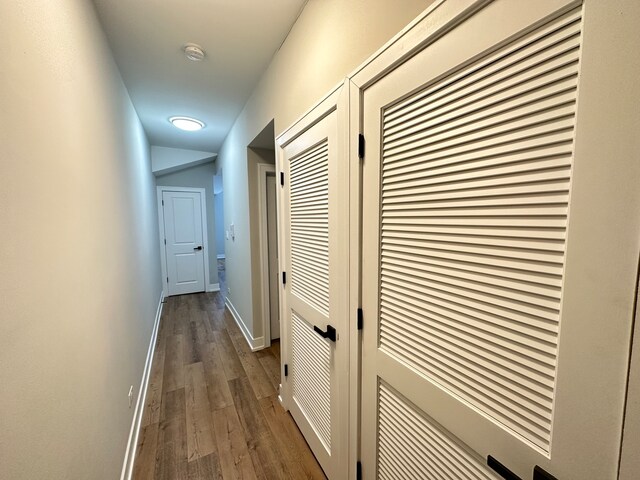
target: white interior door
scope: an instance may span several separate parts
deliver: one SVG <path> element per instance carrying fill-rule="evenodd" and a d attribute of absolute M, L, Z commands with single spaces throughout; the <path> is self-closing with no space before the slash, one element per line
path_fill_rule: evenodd
<path fill-rule="evenodd" d="M 584 213 L 599 201 L 569 196 L 592 180 L 589 171 L 598 161 L 588 155 L 574 159 L 578 92 L 584 34 L 582 3 L 564 0 L 525 1 L 477 2 L 482 8 L 363 91 L 362 104 L 367 149 L 363 169 L 363 305 L 366 321 L 363 332 L 362 439 L 364 478 L 459 479 L 496 479 L 502 477 L 486 465 L 488 457 L 498 471 L 502 465 L 521 479 L 530 479 L 535 465 L 562 479 L 615 479 L 626 361 L 619 345 L 628 345 L 628 324 L 608 321 L 595 354 L 588 350 L 593 338 L 603 331 L 603 318 L 589 312 L 601 309 L 602 298 L 580 295 L 588 265 L 611 278 L 606 266 L 593 266 L 594 236 L 571 234 L 586 225 Z M 594 388 L 585 388 L 584 376 L 592 376 Z M 614 312 L 616 292 L 606 302 Z M 607 358 L 609 373 L 603 371 L 602 358 Z M 577 162 L 583 177 L 574 176 Z"/>
<path fill-rule="evenodd" d="M 168 278 L 167 282 L 169 295 L 176 295 L 205 291 L 205 279 L 201 196 L 200 192 L 186 192 L 164 191 L 162 197 L 162 203 L 164 223 L 166 261 Z"/>
<path fill-rule="evenodd" d="M 276 193 L 276 186 L 275 175 L 269 173 L 266 177 L 266 186 L 267 228 L 269 291 L 269 308 L 271 341 L 280 338 L 279 301 L 279 282 L 278 259 L 277 216 Z"/>
<path fill-rule="evenodd" d="M 340 199 L 346 194 L 338 174 L 340 163 L 337 130 L 337 113 L 335 110 L 284 146 L 281 152 L 285 182 L 283 189 L 284 209 L 284 244 L 286 279 L 284 299 L 285 347 L 288 375 L 285 379 L 286 404 L 327 476 L 331 479 L 346 478 L 346 464 L 347 406 L 343 396 L 348 384 L 346 303 L 343 268 L 346 262 L 341 257 L 340 243 L 346 244 L 346 211 Z"/>

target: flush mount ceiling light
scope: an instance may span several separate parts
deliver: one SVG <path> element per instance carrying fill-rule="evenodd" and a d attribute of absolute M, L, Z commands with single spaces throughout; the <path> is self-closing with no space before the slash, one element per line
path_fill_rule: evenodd
<path fill-rule="evenodd" d="M 187 131 L 194 131 L 201 130 L 205 125 L 203 122 L 193 118 L 181 116 L 170 117 L 169 120 L 176 128 Z"/>
<path fill-rule="evenodd" d="M 205 53 L 201 46 L 194 44 L 190 43 L 183 46 L 183 51 L 188 60 L 199 62 L 197 61 L 202 61 L 205 57 Z"/>

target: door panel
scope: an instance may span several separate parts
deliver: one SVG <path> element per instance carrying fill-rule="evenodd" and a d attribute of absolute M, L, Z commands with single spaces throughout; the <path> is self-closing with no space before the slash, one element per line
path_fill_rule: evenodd
<path fill-rule="evenodd" d="M 168 285 L 169 295 L 184 294 L 205 291 L 203 232 L 201 209 L 201 198 L 199 192 L 178 192 L 164 191 L 163 196 L 163 209 L 166 244 L 165 250 L 167 263 Z"/>
<path fill-rule="evenodd" d="M 379 385 L 379 457 L 378 462 L 379 478 L 395 479 L 399 478 L 414 479 L 426 478 L 456 480 L 498 480 L 502 478 L 486 466 L 484 459 L 474 452 L 431 419 L 422 411 L 382 381 Z"/>
<path fill-rule="evenodd" d="M 554 416 L 558 365 L 560 357 L 559 344 L 582 34 L 582 8 L 579 3 L 560 0 L 536 2 L 495 1 L 489 4 L 363 92 L 364 132 L 368 147 L 363 169 L 363 308 L 377 317 L 375 328 L 364 329 L 362 431 L 365 473 L 376 472 L 379 478 L 394 478 L 403 467 L 416 468 L 415 478 L 495 478 L 480 462 L 489 455 L 496 456 L 523 478 L 530 478 L 534 464 L 543 465 L 553 473 L 555 466 L 575 460 L 553 456 L 552 441 L 568 432 Z M 451 441 L 446 448 L 468 452 L 479 470 L 464 475 L 439 471 L 451 467 L 449 456 L 418 468 L 431 442 L 419 439 L 436 431 Z M 401 452 L 408 459 L 402 467 L 390 452 Z M 574 478 L 588 478 L 594 473 L 588 469 Z M 416 441 L 402 438 L 411 429 Z"/>
<path fill-rule="evenodd" d="M 338 177 L 339 163 L 337 129 L 337 113 L 335 110 L 283 146 L 281 151 L 282 165 L 286 180 L 282 190 L 284 202 L 284 256 L 287 281 L 284 287 L 285 357 L 289 374 L 285 381 L 285 402 L 326 474 L 331 479 L 344 478 L 346 471 L 346 432 L 345 412 L 339 408 L 348 381 L 347 348 L 346 336 L 345 289 L 340 287 L 347 277 L 341 274 L 344 263 L 340 261 L 340 250 L 335 248 L 336 242 L 344 241 L 346 212 L 340 210 L 340 199 L 345 193 Z M 333 327 L 336 333 L 333 339 L 329 333 Z"/>

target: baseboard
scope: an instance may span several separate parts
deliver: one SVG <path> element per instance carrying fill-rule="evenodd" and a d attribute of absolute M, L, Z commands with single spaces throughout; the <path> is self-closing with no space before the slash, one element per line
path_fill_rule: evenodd
<path fill-rule="evenodd" d="M 218 254 L 217 257 L 217 259 L 224 259 L 226 258 L 225 254 Z"/>
<path fill-rule="evenodd" d="M 209 284 L 207 287 L 206 291 L 209 292 L 218 292 L 220 291 L 220 287 L 219 283 L 214 283 L 216 284 Z"/>
<path fill-rule="evenodd" d="M 249 346 L 252 351 L 256 351 L 265 348 L 265 338 L 264 336 L 256 338 L 253 338 L 239 314 L 231 302 L 228 297 L 225 300 L 225 305 L 231 314 L 246 340 Z"/>
<path fill-rule="evenodd" d="M 145 365 L 135 408 L 122 470 L 120 480 L 131 480 L 133 472 L 136 450 L 141 424 L 143 411 L 146 399 L 146 395 L 155 349 L 162 310 L 164 303 L 164 294 L 162 291 L 158 305 L 150 342 L 148 349 Z"/>

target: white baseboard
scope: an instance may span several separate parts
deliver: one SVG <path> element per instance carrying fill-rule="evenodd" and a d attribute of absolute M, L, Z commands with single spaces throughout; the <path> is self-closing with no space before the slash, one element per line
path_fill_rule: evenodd
<path fill-rule="evenodd" d="M 214 283 L 216 284 L 209 284 L 206 289 L 207 292 L 219 292 L 220 290 L 220 284 L 218 283 Z"/>
<path fill-rule="evenodd" d="M 217 257 L 217 259 L 224 259 L 226 258 L 225 255 L 226 254 L 218 254 Z"/>
<path fill-rule="evenodd" d="M 253 338 L 239 314 L 231 302 L 228 297 L 225 300 L 225 304 L 245 338 L 248 344 L 252 351 L 256 351 L 265 348 L 265 338 L 264 336 L 256 338 Z"/>
<path fill-rule="evenodd" d="M 122 470 L 120 480 L 131 480 L 133 472 L 133 468 L 140 429 L 142 419 L 142 415 L 146 399 L 146 395 L 155 349 L 157 336 L 162 312 L 164 297 L 163 291 L 160 296 L 150 342 L 148 349 L 145 365 L 135 408 Z"/>

